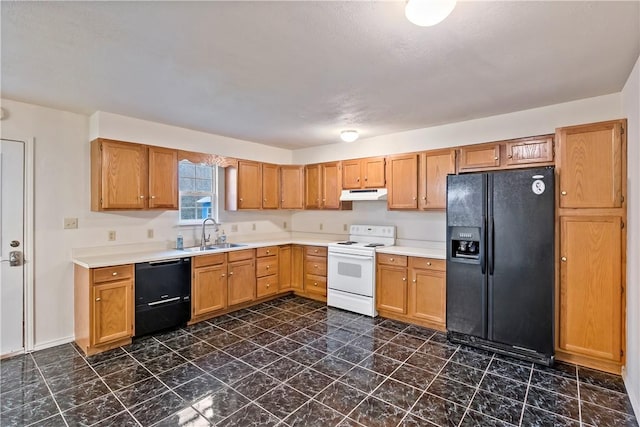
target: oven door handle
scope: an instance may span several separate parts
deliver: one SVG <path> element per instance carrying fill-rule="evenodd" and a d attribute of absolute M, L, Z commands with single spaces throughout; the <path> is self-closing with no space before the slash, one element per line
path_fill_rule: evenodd
<path fill-rule="evenodd" d="M 362 255 L 347 254 L 343 253 L 329 252 L 329 256 L 333 255 L 333 256 L 337 257 L 341 257 L 354 259 L 363 260 L 372 260 L 373 258 L 372 256 Z"/>

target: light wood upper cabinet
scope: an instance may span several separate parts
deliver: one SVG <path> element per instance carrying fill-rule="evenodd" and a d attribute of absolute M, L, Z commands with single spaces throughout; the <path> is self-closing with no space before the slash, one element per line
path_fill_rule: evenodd
<path fill-rule="evenodd" d="M 342 189 L 375 188 L 385 187 L 385 157 L 375 157 L 373 158 L 355 159 L 342 161 Z"/>
<path fill-rule="evenodd" d="M 525 164 L 533 166 L 536 163 L 553 162 L 553 136 L 545 136 L 547 137 L 534 138 L 509 141 L 505 143 L 506 153 L 505 165 L 516 165 Z"/>
<path fill-rule="evenodd" d="M 280 176 L 278 165 L 262 163 L 262 208 L 265 209 L 277 209 L 279 206 L 280 192 Z"/>
<path fill-rule="evenodd" d="M 178 209 L 178 169 L 176 166 L 178 162 L 177 150 L 157 147 L 148 147 L 149 171 L 149 194 L 148 207 L 151 209 Z"/>
<path fill-rule="evenodd" d="M 468 171 L 489 168 L 487 169 L 498 168 L 500 165 L 500 145 L 496 143 L 497 144 L 486 144 L 463 147 L 459 149 L 459 160 L 458 171 Z"/>
<path fill-rule="evenodd" d="M 627 151 L 623 132 L 626 120 L 619 120 L 588 125 L 559 128 L 556 133 L 559 146 L 558 168 L 560 181 L 560 208 L 617 208 L 622 206 L 623 200 L 623 172 L 624 164 L 622 160 L 623 152 Z"/>
<path fill-rule="evenodd" d="M 423 152 L 419 158 L 419 174 L 418 185 L 419 201 L 418 205 L 419 209 L 427 210 L 434 209 L 446 209 L 446 187 L 447 175 L 455 172 L 455 150 L 452 149 Z"/>
<path fill-rule="evenodd" d="M 280 209 L 304 209 L 304 166 L 280 166 Z"/>
<path fill-rule="evenodd" d="M 245 161 L 239 161 L 237 171 L 237 203 L 238 209 L 260 209 L 262 205 L 262 183 L 261 164 L 257 162 Z"/>
<path fill-rule="evenodd" d="M 351 202 L 341 202 L 339 200 L 342 187 L 342 167 L 341 162 L 329 162 L 325 163 L 305 166 L 305 209 L 351 209 L 352 205 Z"/>
<path fill-rule="evenodd" d="M 623 303 L 622 293 L 621 244 L 622 232 L 620 216 L 565 216 L 560 218 L 561 234 L 559 314 L 559 347 L 563 350 L 597 359 L 617 362 L 621 360 L 622 321 Z"/>
<path fill-rule="evenodd" d="M 417 209 L 418 205 L 417 199 L 418 163 L 418 154 L 409 154 L 405 155 L 387 156 L 386 165 L 387 189 L 388 190 L 387 203 L 389 209 Z"/>

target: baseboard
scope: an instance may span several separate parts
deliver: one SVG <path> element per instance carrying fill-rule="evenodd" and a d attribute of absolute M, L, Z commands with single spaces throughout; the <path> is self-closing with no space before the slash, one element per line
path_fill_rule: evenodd
<path fill-rule="evenodd" d="M 627 371 L 623 366 L 622 375 L 628 396 L 631 402 L 632 407 L 636 415 L 636 417 L 640 416 L 640 395 L 638 394 L 640 391 L 628 386 L 630 385 L 627 379 L 628 375 L 627 376 Z M 639 387 L 640 387 L 640 384 L 633 384 Z"/>
<path fill-rule="evenodd" d="M 70 343 L 74 341 L 74 336 L 69 336 L 62 338 L 58 339 L 41 343 L 35 345 L 33 351 L 37 351 L 53 347 L 64 344 Z"/>

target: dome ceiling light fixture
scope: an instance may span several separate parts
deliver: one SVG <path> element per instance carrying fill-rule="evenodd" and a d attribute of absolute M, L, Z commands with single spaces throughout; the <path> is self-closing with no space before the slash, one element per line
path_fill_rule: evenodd
<path fill-rule="evenodd" d="M 340 138 L 345 142 L 353 142 L 358 139 L 359 135 L 357 131 L 355 130 L 342 130 L 340 134 Z"/>
<path fill-rule="evenodd" d="M 432 26 L 437 24 L 444 20 L 453 10 L 456 4 L 456 0 L 407 0 L 405 8 L 405 14 L 408 20 L 414 24 L 420 26 Z"/>

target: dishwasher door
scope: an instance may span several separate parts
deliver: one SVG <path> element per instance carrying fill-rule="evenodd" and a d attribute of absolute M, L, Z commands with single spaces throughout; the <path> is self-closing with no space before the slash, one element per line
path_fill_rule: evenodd
<path fill-rule="evenodd" d="M 184 325 L 190 320 L 191 308 L 190 296 L 191 286 L 191 258 L 183 258 L 135 264 L 135 336 L 144 335 L 165 329 Z"/>

